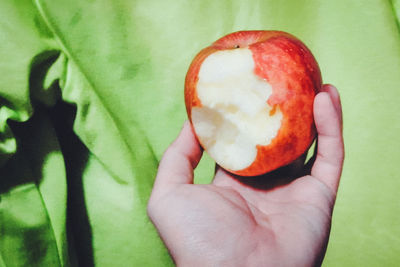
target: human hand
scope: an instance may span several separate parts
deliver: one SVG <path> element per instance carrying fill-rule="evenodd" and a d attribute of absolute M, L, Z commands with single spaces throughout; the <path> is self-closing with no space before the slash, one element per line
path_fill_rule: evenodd
<path fill-rule="evenodd" d="M 304 164 L 304 157 L 292 164 L 260 177 L 240 177 L 230 174 L 217 166 L 213 183 L 206 185 L 193 185 L 193 171 L 202 156 L 202 151 L 189 123 L 185 124 L 179 136 L 167 150 L 162 158 L 148 207 L 148 213 L 175 262 L 179 266 L 311 266 L 320 265 L 324 256 L 329 236 L 332 213 L 341 174 L 344 156 L 344 148 L 342 134 L 342 114 L 339 94 L 332 85 L 324 85 L 322 92 L 317 95 L 314 102 L 314 116 L 318 134 L 315 158 L 308 164 Z"/>

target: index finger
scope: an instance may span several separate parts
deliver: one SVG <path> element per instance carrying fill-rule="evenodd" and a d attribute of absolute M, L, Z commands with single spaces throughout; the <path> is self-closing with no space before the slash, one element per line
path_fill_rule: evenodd
<path fill-rule="evenodd" d="M 155 183 L 154 188 L 161 188 L 173 184 L 188 184 L 193 183 L 193 171 L 199 162 L 202 155 L 202 150 L 194 134 L 189 122 L 186 121 L 179 135 L 173 143 L 168 148 L 161 159 Z"/>

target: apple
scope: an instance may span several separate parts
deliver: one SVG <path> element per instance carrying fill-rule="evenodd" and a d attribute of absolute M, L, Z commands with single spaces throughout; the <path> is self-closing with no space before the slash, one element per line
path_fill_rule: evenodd
<path fill-rule="evenodd" d="M 314 140 L 316 133 L 313 116 L 313 103 L 315 95 L 319 92 L 322 86 L 322 79 L 318 64 L 309 49 L 298 39 L 292 35 L 281 31 L 240 31 L 226 35 L 198 53 L 193 60 L 188 70 L 185 81 L 185 101 L 187 114 L 199 142 L 204 149 L 221 167 L 234 174 L 242 176 L 254 176 L 263 174 L 289 164 L 306 152 Z"/>

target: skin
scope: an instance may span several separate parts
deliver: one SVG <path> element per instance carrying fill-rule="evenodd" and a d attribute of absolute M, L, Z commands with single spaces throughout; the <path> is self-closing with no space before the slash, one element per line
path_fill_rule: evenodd
<path fill-rule="evenodd" d="M 332 214 L 342 169 L 344 156 L 344 149 L 342 133 L 342 114 L 339 94 L 334 86 L 324 85 L 322 91 L 314 99 L 314 116 L 318 135 L 316 155 L 308 164 L 303 164 L 304 158 L 298 160 L 292 164 L 263 176 L 242 178 L 228 173 L 217 166 L 213 183 L 206 185 L 193 185 L 193 171 L 202 156 L 202 151 L 189 123 L 185 123 L 179 136 L 167 150 L 162 159 L 148 206 L 148 213 L 175 262 L 179 266 L 317 266 L 322 263 L 329 237 Z"/>

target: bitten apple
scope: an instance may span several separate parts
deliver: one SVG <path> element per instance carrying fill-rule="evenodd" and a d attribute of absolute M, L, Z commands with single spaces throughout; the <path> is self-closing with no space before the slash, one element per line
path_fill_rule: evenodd
<path fill-rule="evenodd" d="M 220 166 L 232 173 L 243 176 L 252 176 L 264 174 L 290 163 L 305 153 L 310 146 L 316 134 L 313 116 L 313 102 L 322 85 L 320 69 L 310 50 L 297 38 L 287 33 L 279 31 L 240 31 L 225 36 L 199 52 L 190 65 L 185 82 L 185 102 L 188 116 L 200 144 Z"/>

